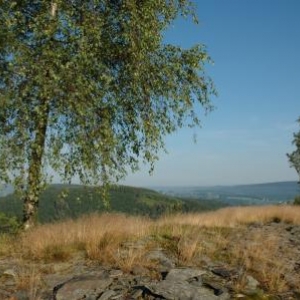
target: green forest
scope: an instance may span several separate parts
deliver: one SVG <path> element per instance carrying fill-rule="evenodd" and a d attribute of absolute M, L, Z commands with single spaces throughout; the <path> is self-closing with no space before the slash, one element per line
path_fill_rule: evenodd
<path fill-rule="evenodd" d="M 181 212 L 198 212 L 217 209 L 225 205 L 215 200 L 196 200 L 169 196 L 149 189 L 124 186 L 114 186 L 109 189 L 109 197 L 110 205 L 107 209 L 102 201 L 101 190 L 94 187 L 87 187 L 80 185 L 72 185 L 52 184 L 41 195 L 37 222 L 42 223 L 52 222 L 68 218 L 76 218 L 84 214 L 88 214 L 98 212 L 119 212 L 134 215 L 139 215 L 148 216 L 151 218 L 156 218 L 166 214 Z M 17 221 L 22 220 L 22 200 L 15 194 L 11 194 L 0 198 L 0 227 L 7 230 L 8 224 L 15 226 Z"/>

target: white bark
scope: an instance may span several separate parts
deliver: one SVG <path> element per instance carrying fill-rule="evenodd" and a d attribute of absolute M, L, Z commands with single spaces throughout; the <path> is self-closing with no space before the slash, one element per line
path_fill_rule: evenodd
<path fill-rule="evenodd" d="M 54 17 L 56 16 L 57 8 L 57 3 L 56 2 L 52 2 L 51 5 L 51 16 Z"/>

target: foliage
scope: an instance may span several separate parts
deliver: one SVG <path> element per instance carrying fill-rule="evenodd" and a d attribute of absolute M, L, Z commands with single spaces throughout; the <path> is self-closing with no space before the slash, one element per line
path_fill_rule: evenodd
<path fill-rule="evenodd" d="M 293 143 L 296 147 L 296 150 L 289 154 L 287 154 L 291 167 L 295 168 L 295 169 L 298 174 L 300 179 L 300 130 L 298 133 L 294 133 L 294 136 Z M 300 126 L 300 117 L 298 120 Z"/>
<path fill-rule="evenodd" d="M 3 233 L 16 233 L 20 228 L 20 222 L 18 222 L 18 220 L 16 216 L 9 217 L 2 212 L 0 212 L 0 234 Z"/>
<path fill-rule="evenodd" d="M 77 177 L 84 184 L 101 184 L 122 178 L 129 169 L 136 171 L 140 160 L 150 164 L 150 171 L 157 159 L 159 150 L 164 147 L 164 136 L 185 125 L 194 126 L 199 124 L 200 105 L 207 111 L 211 109 L 210 96 L 214 91 L 211 80 L 205 75 L 204 66 L 210 59 L 204 46 L 196 45 L 189 49 L 184 49 L 163 42 L 163 33 L 178 15 L 195 17 L 192 1 L 187 0 L 149 1 L 123 0 L 64 1 L 60 0 L 14 1 L 2 0 L 0 8 L 0 149 L 0 181 L 12 182 L 24 199 L 24 221 L 31 219 L 35 215 L 40 192 L 50 178 L 45 171 L 52 167 L 67 183 Z"/>
<path fill-rule="evenodd" d="M 294 200 L 294 205 L 300 205 L 300 195 L 299 195 L 295 197 Z"/>

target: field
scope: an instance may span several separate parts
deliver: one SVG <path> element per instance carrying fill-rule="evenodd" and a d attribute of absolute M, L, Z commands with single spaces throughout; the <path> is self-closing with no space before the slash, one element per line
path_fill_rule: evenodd
<path fill-rule="evenodd" d="M 224 208 L 213 212 L 169 215 L 154 220 L 147 217 L 110 213 L 86 215 L 74 220 L 67 220 L 54 223 L 41 225 L 28 232 L 15 235 L 2 235 L 0 243 L 0 269 L 4 264 L 8 268 L 10 260 L 14 262 L 17 274 L 15 278 L 16 282 L 15 289 L 28 289 L 31 294 L 32 299 L 38 299 L 39 291 L 43 285 L 43 275 L 57 272 L 60 264 L 74 265 L 79 256 L 87 264 L 94 264 L 120 270 L 125 273 L 130 274 L 137 266 L 150 272 L 153 280 L 158 280 L 160 267 L 158 262 L 147 259 L 147 254 L 156 249 L 161 249 L 177 267 L 187 267 L 210 268 L 217 263 L 228 269 L 241 272 L 239 276 L 231 282 L 231 295 L 242 295 L 247 287 L 247 278 L 252 275 L 259 284 L 259 291 L 265 295 L 275 296 L 294 291 L 298 293 L 297 289 L 300 285 L 300 278 L 296 270 L 300 249 L 300 207 L 284 205 L 279 206 Z M 250 298 L 253 299 L 274 299 L 266 298 Z"/>

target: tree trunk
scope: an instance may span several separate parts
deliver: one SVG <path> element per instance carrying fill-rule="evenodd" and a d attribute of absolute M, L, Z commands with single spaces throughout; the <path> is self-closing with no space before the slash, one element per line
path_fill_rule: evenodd
<path fill-rule="evenodd" d="M 36 114 L 35 123 L 35 135 L 31 145 L 31 150 L 29 163 L 27 189 L 26 193 L 23 199 L 23 226 L 24 230 L 27 230 L 35 225 L 37 217 L 38 208 L 39 204 L 39 198 L 41 190 L 41 177 L 42 163 L 44 152 L 46 137 L 46 133 L 47 129 L 49 112 L 50 108 L 49 102 L 46 98 L 41 101 L 41 112 Z M 52 0 L 50 8 L 50 14 L 52 18 L 56 17 L 58 7 L 56 2 Z"/>
<path fill-rule="evenodd" d="M 52 1 L 51 4 L 51 12 L 50 13 L 52 17 L 55 17 L 56 16 L 57 8 L 57 3 Z"/>
<path fill-rule="evenodd" d="M 41 178 L 42 162 L 44 151 L 49 111 L 49 106 L 46 102 L 42 108 L 42 113 L 36 116 L 35 125 L 35 134 L 34 139 L 31 146 L 31 155 L 29 163 L 28 175 L 27 184 L 27 190 L 25 195 L 23 199 L 23 226 L 25 230 L 27 230 L 35 225 L 36 221 L 41 185 Z"/>

